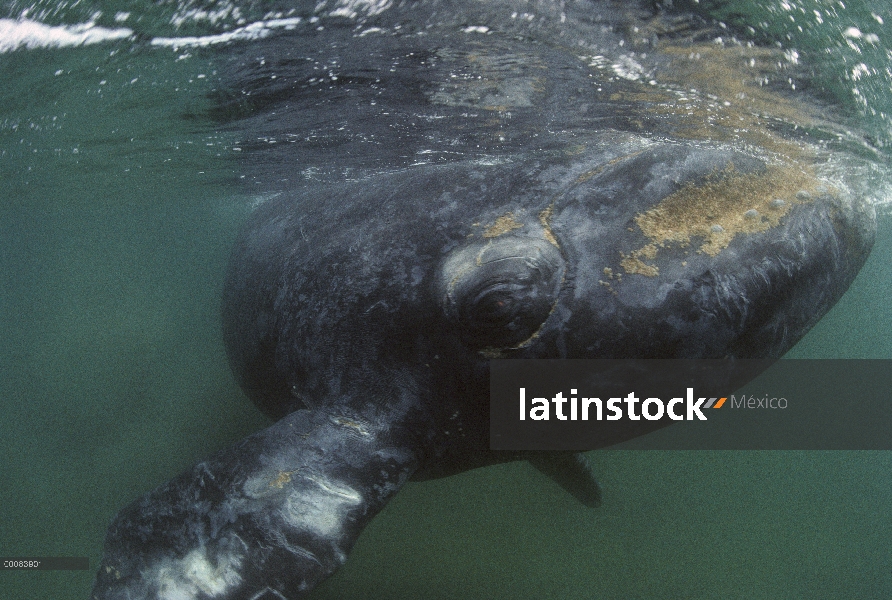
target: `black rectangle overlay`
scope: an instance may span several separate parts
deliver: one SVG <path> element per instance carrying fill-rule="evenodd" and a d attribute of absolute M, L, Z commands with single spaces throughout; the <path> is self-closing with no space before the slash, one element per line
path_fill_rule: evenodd
<path fill-rule="evenodd" d="M 90 570 L 88 557 L 0 557 L 0 570 L 50 570 L 54 571 L 61 570 Z"/>
<path fill-rule="evenodd" d="M 630 449 L 892 450 L 892 360 L 823 359 L 753 360 L 530 360 L 498 359 L 491 361 L 490 447 L 495 450 L 561 450 L 584 451 L 611 446 Z"/>

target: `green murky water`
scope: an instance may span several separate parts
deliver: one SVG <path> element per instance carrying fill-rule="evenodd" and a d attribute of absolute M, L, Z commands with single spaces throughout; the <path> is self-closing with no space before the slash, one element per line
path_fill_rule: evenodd
<path fill-rule="evenodd" d="M 235 134 L 214 127 L 202 118 L 218 80 L 211 47 L 174 48 L 145 40 L 216 35 L 269 16 L 264 6 L 225 4 L 106 2 L 0 3 L 0 42 L 0 447 L 0 555 L 87 556 L 96 567 L 106 527 L 117 509 L 209 453 L 267 424 L 232 382 L 222 347 L 218 314 L 220 290 L 229 246 L 253 200 L 237 189 Z M 601 452 L 590 454 L 606 492 L 602 508 L 585 510 L 525 463 L 497 466 L 431 482 L 408 485 L 362 535 L 346 566 L 314 593 L 316 598 L 507 598 L 892 598 L 892 454 L 875 452 Z M 813 80 L 871 132 L 877 181 L 884 182 L 892 138 L 892 3 L 763 0 L 741 3 L 704 2 L 714 14 L 760 41 L 777 40 L 814 68 Z M 791 353 L 799 357 L 892 358 L 892 220 L 882 204 L 878 238 L 872 257 L 846 296 Z M 0 597 L 6 600 L 88 598 L 93 572 L 0 572 Z M 39 28 L 90 22 L 106 28 L 106 41 L 54 48 Z M 114 32 L 125 27 L 142 36 L 115 39 Z"/>

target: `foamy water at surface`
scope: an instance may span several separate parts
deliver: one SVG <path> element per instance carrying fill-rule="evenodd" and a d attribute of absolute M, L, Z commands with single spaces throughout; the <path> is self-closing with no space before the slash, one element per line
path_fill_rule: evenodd
<path fill-rule="evenodd" d="M 303 21 L 299 16 L 294 18 L 276 19 L 255 22 L 225 33 L 205 36 L 159 37 L 152 39 L 151 44 L 157 46 L 166 46 L 174 48 L 189 47 L 203 47 L 232 42 L 259 39 L 269 36 L 277 29 L 291 30 Z"/>
<path fill-rule="evenodd" d="M 21 19 L 0 19 L 0 53 L 13 51 L 22 48 L 30 49 L 41 48 L 57 48 L 95 44 L 109 41 L 125 39 L 133 35 L 133 31 L 127 28 L 120 28 L 112 29 L 99 26 L 91 22 L 72 25 L 63 25 L 51 26 L 32 20 L 25 18 Z"/>

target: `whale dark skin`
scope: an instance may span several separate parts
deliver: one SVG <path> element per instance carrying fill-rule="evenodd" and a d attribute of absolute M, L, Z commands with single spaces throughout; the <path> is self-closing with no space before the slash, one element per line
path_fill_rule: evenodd
<path fill-rule="evenodd" d="M 874 210 L 841 182 L 821 177 L 818 157 L 804 141 L 791 147 L 736 139 L 718 125 L 706 139 L 680 135 L 678 118 L 650 120 L 629 90 L 649 83 L 622 77 L 592 83 L 577 50 L 518 38 L 513 30 L 482 45 L 457 34 L 461 27 L 417 10 L 369 15 L 363 27 L 415 27 L 427 37 L 367 40 L 356 28 L 320 18 L 333 45 L 320 48 L 318 28 L 298 32 L 231 54 L 237 77 L 263 64 L 282 78 L 257 77 L 243 82 L 241 98 L 220 108 L 255 141 L 275 130 L 306 132 L 352 105 L 360 106 L 346 133 L 302 136 L 284 149 L 245 144 L 252 185 L 271 195 L 254 210 L 235 245 L 223 290 L 224 337 L 234 374 L 247 395 L 277 423 L 208 458 L 120 511 L 110 528 L 93 598 L 289 599 L 302 597 L 343 563 L 360 532 L 407 480 L 438 477 L 501 461 L 530 459 L 588 505 L 597 503 L 599 490 L 578 455 L 549 456 L 488 451 L 489 361 L 495 358 L 764 358 L 781 356 L 840 298 L 862 266 L 874 239 Z M 489 90 L 428 85 L 460 72 L 433 59 L 478 53 L 467 69 L 487 64 L 486 48 L 520 45 L 546 67 L 532 84 L 493 76 Z M 340 57 L 338 80 L 353 82 L 327 95 L 310 97 L 312 57 L 335 49 Z M 609 47 L 619 47 L 621 26 L 608 20 L 592 24 L 575 13 L 568 18 Z M 603 100 L 576 112 L 583 84 L 607 89 Z M 415 57 L 408 68 L 389 70 L 391 57 Z M 580 3 L 581 8 L 621 13 L 609 3 Z M 454 153 L 442 159 L 420 160 L 430 148 Z M 550 5 L 536 5 L 541 13 L 559 20 Z M 414 114 L 418 127 L 395 127 Z M 618 441 L 609 435 L 592 447 Z M 774 130 L 755 141 L 777 138 Z"/>

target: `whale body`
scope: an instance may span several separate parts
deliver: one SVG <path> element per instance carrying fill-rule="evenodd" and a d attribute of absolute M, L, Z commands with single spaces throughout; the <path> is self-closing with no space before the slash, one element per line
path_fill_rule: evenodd
<path fill-rule="evenodd" d="M 223 332 L 232 370 L 248 397 L 277 423 L 202 461 L 121 510 L 110 527 L 92 598 L 249 599 L 302 597 L 343 563 L 362 529 L 407 480 L 439 477 L 507 460 L 530 460 L 586 504 L 597 505 L 599 489 L 581 455 L 490 452 L 488 445 L 489 360 L 504 358 L 772 358 L 791 348 L 844 293 L 869 254 L 875 230 L 873 209 L 832 165 L 838 151 L 814 140 L 822 127 L 837 131 L 781 84 L 791 73 L 777 70 L 773 51 L 715 40 L 715 27 L 694 17 L 620 2 L 297 3 L 289 27 L 219 53 L 230 80 L 212 117 L 242 133 L 244 184 L 259 200 L 234 246 L 223 292 Z"/>

